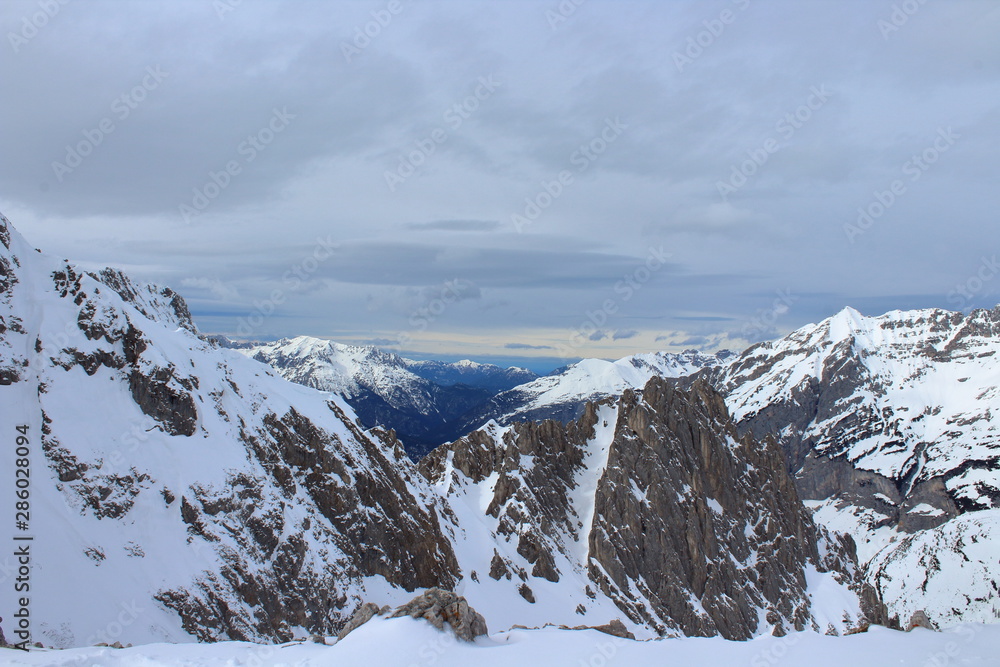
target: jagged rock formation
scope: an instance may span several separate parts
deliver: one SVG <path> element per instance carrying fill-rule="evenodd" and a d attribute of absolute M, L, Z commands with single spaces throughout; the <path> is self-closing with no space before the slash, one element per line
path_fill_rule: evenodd
<path fill-rule="evenodd" d="M 685 393 L 654 377 L 640 393 L 627 391 L 619 403 L 588 404 L 581 419 L 567 425 L 554 421 L 516 424 L 504 429 L 495 424 L 431 453 L 420 464 L 420 470 L 454 499 L 474 497 L 499 545 L 481 566 L 493 580 L 532 592 L 545 581 L 583 590 L 586 600 L 609 599 L 636 625 L 653 629 L 657 634 L 720 635 L 735 639 L 747 638 L 773 625 L 777 632 L 834 624 L 845 630 L 843 619 L 817 618 L 810 591 L 823 582 L 854 591 L 858 605 L 848 612 L 854 622 L 886 623 L 889 619 L 870 588 L 863 584 L 852 560 L 853 545 L 849 538 L 833 538 L 815 528 L 797 496 L 780 450 L 772 440 L 760 444 L 747 435 L 738 440 L 721 397 L 702 382 Z"/>
<path fill-rule="evenodd" d="M 438 630 L 444 630 L 445 625 L 449 626 L 458 640 L 472 642 L 477 637 L 486 635 L 488 631 L 485 619 L 469 605 L 466 599 L 452 592 L 436 588 L 432 588 L 392 611 L 388 606 L 381 608 L 372 603 L 365 603 L 358 609 L 338 635 L 340 641 L 353 631 L 377 615 L 392 618 L 408 617 L 426 620 Z"/>
<path fill-rule="evenodd" d="M 32 596 L 36 635 L 57 646 L 113 641 L 101 636 L 129 603 L 139 610 L 123 633 L 137 641 L 228 638 L 269 641 L 290 639 L 298 628 L 330 635 L 367 591 L 365 582 L 377 577 L 380 591 L 454 585 L 460 572 L 454 551 L 440 524 L 441 505 L 388 434 L 363 432 L 343 400 L 286 382 L 264 366 L 200 340 L 182 299 L 170 290 L 135 283 L 116 270 L 90 273 L 32 250 L 4 219 L 0 219 L 0 397 L 3 433 L 23 425 L 30 447 L 33 513 L 30 529 L 37 535 Z M 3 448 L 2 468 L 13 470 L 14 449 Z"/>

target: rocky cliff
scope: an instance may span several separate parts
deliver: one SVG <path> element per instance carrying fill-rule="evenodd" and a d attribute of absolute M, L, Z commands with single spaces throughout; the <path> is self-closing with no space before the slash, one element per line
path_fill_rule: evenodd
<path fill-rule="evenodd" d="M 385 598 L 428 586 L 453 586 L 460 571 L 453 549 L 440 526 L 439 502 L 388 434 L 363 432 L 343 399 L 288 383 L 264 365 L 200 340 L 182 299 L 171 291 L 131 281 L 118 271 L 87 272 L 32 250 L 4 218 L 0 228 L 0 390 L 3 433 L 10 437 L 20 425 L 30 445 L 31 514 L 23 533 L 34 536 L 31 592 L 37 640 L 62 646 L 118 639 L 137 641 L 232 638 L 271 641 L 308 631 L 331 634 L 374 589 Z M 2 468 L 14 470 L 14 447 L 3 447 Z M 123 628 L 121 604 L 137 610 Z M 4 586 L 0 602 L 9 609 L 12 587 Z"/>
<path fill-rule="evenodd" d="M 566 590 L 580 590 L 590 601 L 611 602 L 634 624 L 658 634 L 715 635 L 744 640 L 772 626 L 778 633 L 810 627 L 841 632 L 861 620 L 884 623 L 888 620 L 872 589 L 863 583 L 853 561 L 853 542 L 817 529 L 799 500 L 776 442 L 737 436 L 722 398 L 703 381 L 684 392 L 655 377 L 640 392 L 627 391 L 619 403 L 590 404 L 575 422 L 521 423 L 505 428 L 494 425 L 433 452 L 420 463 L 420 470 L 456 504 L 471 496 L 503 550 L 481 555 L 478 567 L 499 583 L 506 581 L 531 602 L 548 583 L 565 582 Z M 824 585 L 841 591 L 854 605 L 831 616 L 816 599 Z M 489 605 L 480 601 L 474 584 L 466 581 L 465 594 L 478 609 Z"/>

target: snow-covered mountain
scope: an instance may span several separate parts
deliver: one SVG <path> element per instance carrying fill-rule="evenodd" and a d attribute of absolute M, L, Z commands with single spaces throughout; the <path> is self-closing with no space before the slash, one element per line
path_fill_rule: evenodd
<path fill-rule="evenodd" d="M 853 535 L 871 581 L 879 586 L 893 610 L 905 617 L 916 608 L 925 608 L 940 622 L 996 621 L 1000 554 L 996 520 L 980 511 L 1000 509 L 1000 421 L 993 415 L 1000 415 L 1000 312 L 1000 308 L 965 314 L 940 310 L 896 311 L 868 318 L 849 308 L 822 322 L 802 328 L 781 339 L 750 347 L 729 363 L 702 373 L 721 391 L 740 430 L 761 437 L 773 433 L 785 451 L 801 497 L 815 508 L 818 522 Z"/>
<path fill-rule="evenodd" d="M 722 364 L 734 354 L 728 351 L 721 351 L 714 355 L 704 355 L 695 350 L 687 350 L 679 354 L 662 352 L 637 354 L 614 361 L 586 359 L 500 393 L 486 404 L 465 417 L 464 424 L 467 430 L 480 427 L 492 419 L 503 425 L 526 420 L 558 419 L 566 421 L 579 417 L 586 403 L 619 396 L 627 389 L 640 389 L 653 377 L 677 377 L 688 376 L 701 369 Z"/>
<path fill-rule="evenodd" d="M 496 393 L 533 379 L 537 376 L 526 369 L 501 367 L 469 361 L 453 363 L 410 360 L 372 346 L 353 346 L 305 336 L 270 343 L 239 345 L 238 349 L 245 354 L 272 366 L 286 379 L 321 390 L 339 393 L 352 406 L 363 424 L 370 427 L 381 426 L 394 429 L 412 458 L 418 459 L 435 446 L 455 439 L 467 432 L 460 422 L 461 416 L 485 403 Z"/>
<path fill-rule="evenodd" d="M 408 368 L 418 376 L 443 386 L 463 385 L 488 390 L 496 394 L 537 378 L 537 374 L 527 369 L 519 367 L 504 367 L 467 360 L 449 363 L 433 360 L 413 360 L 405 359 Z"/>
<path fill-rule="evenodd" d="M 613 603 L 638 635 L 698 635 L 745 639 L 773 629 L 779 633 L 806 627 L 839 634 L 862 622 L 886 623 L 886 613 L 855 567 L 851 538 L 832 536 L 814 526 L 786 472 L 782 455 L 775 443 L 737 437 L 721 397 L 702 382 L 685 393 L 654 377 L 640 393 L 628 389 L 620 400 L 586 404 L 578 421 L 523 422 L 504 427 L 494 422 L 456 442 L 436 449 L 418 465 L 449 501 L 465 540 L 456 550 L 463 568 L 462 594 L 485 615 L 509 623 L 573 623 L 573 618 L 600 619 Z M 518 594 L 533 605 L 527 610 L 512 604 Z"/>
<path fill-rule="evenodd" d="M 89 273 L 34 249 L 0 216 L 0 431 L 7 444 L 0 449 L 3 488 L 13 510 L 15 469 L 25 471 L 29 493 L 16 535 L 30 538 L 30 583 L 20 594 L 29 597 L 34 639 L 62 647 L 108 641 L 151 641 L 232 638 L 280 640 L 308 631 L 331 632 L 364 599 L 458 581 L 459 566 L 439 524 L 440 502 L 397 446 L 361 429 L 342 398 L 285 381 L 267 366 L 200 340 L 182 299 L 172 291 L 134 282 L 115 270 Z M 1 616 L 15 618 L 14 585 L 0 587 Z M 5 525 L 15 528 L 13 511 Z"/>
<path fill-rule="evenodd" d="M 435 451 L 416 468 L 390 433 L 361 428 L 343 398 L 284 380 L 268 366 L 198 337 L 183 300 L 169 289 L 136 283 L 117 271 L 91 273 L 36 251 L 0 216 L 0 432 L 19 446 L 0 447 L 0 469 L 30 471 L 29 509 L 16 531 L 30 543 L 30 600 L 34 639 L 62 647 L 95 643 L 229 638 L 274 641 L 312 633 L 333 634 L 363 601 L 398 605 L 416 588 L 441 587 L 463 593 L 497 630 L 516 624 L 603 624 L 620 615 L 637 636 L 682 633 L 739 637 L 808 626 L 842 632 L 854 623 L 885 621 L 884 611 L 857 575 L 850 542 L 816 530 L 799 500 L 776 447 L 735 434 L 721 399 L 704 384 L 681 392 L 652 379 L 641 397 L 628 392 L 619 404 L 586 407 L 578 422 L 496 427 Z M 12 585 L 0 588 L 2 617 L 15 618 Z"/>

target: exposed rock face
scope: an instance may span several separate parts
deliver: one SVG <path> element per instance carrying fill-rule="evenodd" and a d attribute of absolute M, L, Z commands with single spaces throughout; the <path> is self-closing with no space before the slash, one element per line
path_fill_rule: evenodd
<path fill-rule="evenodd" d="M 130 641 L 238 639 L 262 641 L 289 640 L 298 627 L 323 636 L 333 634 L 360 599 L 367 597 L 366 580 L 377 577 L 380 592 L 456 584 L 460 571 L 451 542 L 442 530 L 440 513 L 447 508 L 405 458 L 390 432 L 363 432 L 342 399 L 291 384 L 258 363 L 200 340 L 181 297 L 171 291 L 133 282 L 116 270 L 83 273 L 71 264 L 35 252 L 2 219 L 0 256 L 5 272 L 0 287 L 0 369 L 6 369 L 0 389 L 0 424 L 7 433 L 22 424 L 31 447 L 32 497 L 63 530 L 39 529 L 39 538 L 60 539 L 59 546 L 38 550 L 34 564 L 49 574 L 33 583 L 33 610 L 38 636 L 57 646 L 93 644 L 122 613 L 121 604 L 129 603 L 142 612 L 122 630 Z M 5 448 L 1 467 L 13 470 L 13 448 Z"/>
<path fill-rule="evenodd" d="M 599 631 L 609 635 L 625 639 L 635 639 L 635 635 L 629 631 L 621 620 L 616 618 L 606 624 L 598 626 L 576 626 L 570 629 L 578 630 L 591 629 Z"/>
<path fill-rule="evenodd" d="M 908 632 L 918 627 L 930 630 L 935 630 L 935 629 L 925 611 L 921 609 L 914 612 L 907 624 L 906 631 Z"/>
<path fill-rule="evenodd" d="M 458 639 L 472 642 L 476 637 L 486 635 L 488 631 L 485 619 L 469 605 L 465 598 L 448 591 L 433 588 L 393 611 L 390 617 L 395 618 L 406 616 L 425 619 L 441 631 L 446 623 L 451 627 Z"/>
<path fill-rule="evenodd" d="M 758 631 L 759 612 L 763 609 L 769 622 L 783 630 L 802 630 L 811 624 L 811 613 L 805 573 L 810 566 L 821 572 L 831 568 L 841 579 L 860 589 L 847 553 L 824 564 L 818 556 L 818 536 L 784 468 L 784 457 L 773 441 L 757 442 L 748 436 L 738 440 L 721 397 L 700 381 L 687 394 L 655 378 L 638 394 L 626 391 L 620 410 L 619 426 L 597 494 L 594 529 L 590 531 L 591 576 L 634 620 L 647 622 L 663 630 L 676 629 L 687 635 L 720 635 L 732 639 L 746 639 Z M 881 610 L 868 608 L 864 613 L 884 622 Z M 629 590 L 638 586 L 639 596 Z"/>
<path fill-rule="evenodd" d="M 388 612 L 388 607 L 381 612 L 378 605 L 370 602 L 366 602 L 357 609 L 348 620 L 337 636 L 339 641 L 341 640 L 356 629 L 366 623 L 377 615 Z"/>
<path fill-rule="evenodd" d="M 685 393 L 654 377 L 641 393 L 628 391 L 619 403 L 589 404 L 580 419 L 567 425 L 552 421 L 500 427 L 495 424 L 434 452 L 420 462 L 420 470 L 440 487 L 448 484 L 455 499 L 479 494 L 492 531 L 515 552 L 494 550 L 488 564 L 483 564 L 495 581 L 509 581 L 529 602 L 537 598 L 537 580 L 578 582 L 591 600 L 611 600 L 633 623 L 661 634 L 717 635 L 744 640 L 774 625 L 779 633 L 837 622 L 843 628 L 843 619 L 817 618 L 809 593 L 809 577 L 826 577 L 853 591 L 858 601 L 848 625 L 864 622 L 885 623 L 889 620 L 872 589 L 863 584 L 853 562 L 853 542 L 817 530 L 799 499 L 779 447 L 771 440 L 760 443 L 748 435 L 739 438 L 721 397 L 702 381 Z"/>
<path fill-rule="evenodd" d="M 485 619 L 469 605 L 465 598 L 448 591 L 437 588 L 432 588 L 391 612 L 387 606 L 380 610 L 377 605 L 370 603 L 363 604 L 350 619 L 338 636 L 340 640 L 378 614 L 392 618 L 408 617 L 426 620 L 439 630 L 444 630 L 445 625 L 449 625 L 458 640 L 472 642 L 477 637 L 486 635 L 488 631 Z"/>

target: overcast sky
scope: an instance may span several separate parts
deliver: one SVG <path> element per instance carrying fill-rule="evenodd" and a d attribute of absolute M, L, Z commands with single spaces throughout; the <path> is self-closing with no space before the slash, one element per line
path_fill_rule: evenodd
<path fill-rule="evenodd" d="M 6 1 L 0 6 L 3 107 L 0 208 L 34 245 L 92 267 L 115 265 L 142 279 L 171 286 L 187 298 L 201 331 L 251 339 L 311 334 L 349 343 L 372 343 L 413 356 L 517 361 L 543 370 L 579 357 L 617 358 L 637 351 L 740 348 L 830 316 L 847 305 L 872 315 L 895 309 L 993 307 L 1000 299 L 999 157 L 1000 143 L 1000 4 L 994 0 L 618 2 L 287 2 L 211 0 L 180 2 Z"/>

